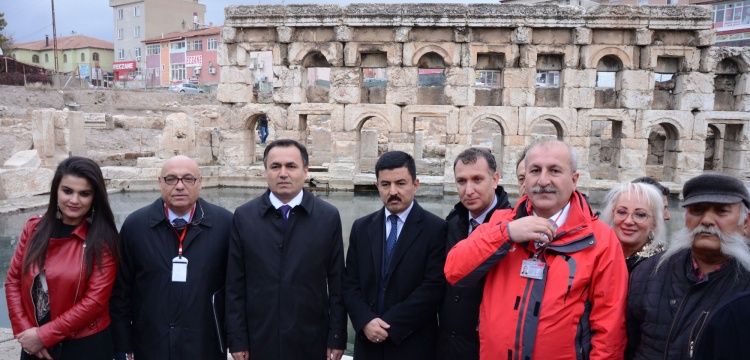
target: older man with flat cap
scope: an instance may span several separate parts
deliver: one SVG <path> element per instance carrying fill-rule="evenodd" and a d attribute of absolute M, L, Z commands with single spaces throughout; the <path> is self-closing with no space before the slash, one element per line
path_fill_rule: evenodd
<path fill-rule="evenodd" d="M 742 181 L 728 175 L 708 173 L 696 177 L 686 182 L 683 188 L 683 206 L 686 210 L 685 227 L 673 236 L 666 251 L 645 261 L 631 275 L 627 312 L 628 345 L 626 355 L 627 359 L 692 359 L 704 328 L 719 305 L 750 288 L 750 252 L 744 235 L 750 223 L 750 196 Z"/>

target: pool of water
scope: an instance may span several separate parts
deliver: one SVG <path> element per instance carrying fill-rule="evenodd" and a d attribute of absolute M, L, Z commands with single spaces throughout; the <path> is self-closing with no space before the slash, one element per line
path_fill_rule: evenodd
<path fill-rule="evenodd" d="M 333 192 L 328 194 L 322 193 L 318 195 L 338 208 L 341 214 L 344 243 L 347 248 L 350 229 L 354 220 L 381 208 L 382 204 L 375 193 L 356 194 L 348 192 Z M 44 209 L 37 209 L 17 213 L 0 215 L 0 272 L 2 276 L 0 281 L 4 284 L 5 276 L 14 248 L 23 225 L 29 217 L 42 213 Z M 129 214 L 141 207 L 148 205 L 160 195 L 156 192 L 131 192 L 110 194 L 110 201 L 118 228 Z M 233 211 L 236 207 L 261 194 L 265 190 L 259 189 L 235 188 L 212 188 L 203 190 L 201 194 L 207 201 L 217 204 Z M 437 215 L 443 218 L 448 215 L 457 200 L 457 195 L 447 195 L 442 197 L 423 197 L 418 198 L 420 205 Z M 684 214 L 677 208 L 677 199 L 671 199 L 672 219 L 669 223 L 670 231 L 679 229 L 684 223 Z M 4 287 L 0 287 L 0 327 L 10 327 L 5 299 Z M 599 210 L 600 206 L 594 205 L 595 210 Z"/>

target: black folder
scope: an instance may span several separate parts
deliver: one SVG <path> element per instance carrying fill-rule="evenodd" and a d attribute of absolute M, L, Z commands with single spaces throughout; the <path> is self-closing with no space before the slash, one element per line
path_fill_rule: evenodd
<path fill-rule="evenodd" d="M 225 334 L 226 334 L 225 319 L 225 293 L 224 288 L 222 288 L 211 294 L 211 299 L 212 313 L 214 322 L 214 326 L 217 336 L 219 347 L 219 352 L 225 355 L 226 351 Z"/>

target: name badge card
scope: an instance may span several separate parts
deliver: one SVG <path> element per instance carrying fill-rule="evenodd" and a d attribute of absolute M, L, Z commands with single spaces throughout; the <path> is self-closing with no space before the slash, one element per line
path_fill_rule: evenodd
<path fill-rule="evenodd" d="M 173 264 L 172 269 L 172 282 L 186 282 L 188 261 L 187 258 L 178 256 L 178 257 L 173 258 L 172 263 Z"/>
<path fill-rule="evenodd" d="M 540 261 L 533 259 L 528 259 L 523 261 L 520 274 L 522 277 L 540 280 L 544 279 L 544 273 L 546 266 L 546 264 Z"/>

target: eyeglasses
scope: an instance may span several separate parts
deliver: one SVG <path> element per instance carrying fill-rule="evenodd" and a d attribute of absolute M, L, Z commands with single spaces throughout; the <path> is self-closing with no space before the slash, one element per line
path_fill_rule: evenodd
<path fill-rule="evenodd" d="M 163 180 L 166 184 L 171 185 L 175 185 L 180 181 L 182 181 L 184 185 L 194 185 L 198 180 L 199 179 L 191 175 L 187 175 L 183 177 L 178 177 L 173 175 L 169 175 L 161 178 L 163 179 Z"/>
<path fill-rule="evenodd" d="M 621 221 L 627 219 L 628 216 L 632 216 L 633 221 L 639 223 L 645 223 L 652 216 L 647 213 L 643 211 L 639 211 L 629 212 L 623 209 L 617 209 L 614 213 L 614 218 Z"/>

